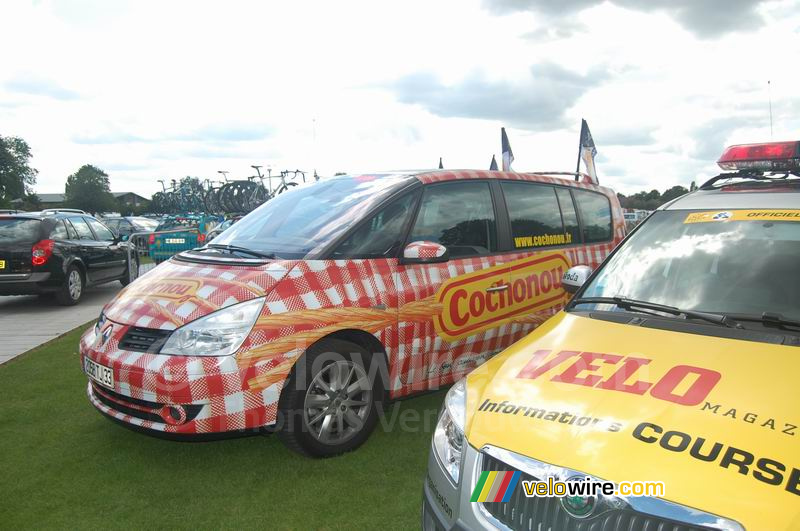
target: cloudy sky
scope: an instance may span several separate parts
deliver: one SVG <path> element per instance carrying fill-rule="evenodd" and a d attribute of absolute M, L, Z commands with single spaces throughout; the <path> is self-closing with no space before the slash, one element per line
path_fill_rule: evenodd
<path fill-rule="evenodd" d="M 252 174 L 251 163 L 279 169 L 315 169 L 324 176 L 335 172 L 435 167 L 441 155 L 447 168 L 488 168 L 492 154 L 500 155 L 500 126 L 507 128 L 515 157 L 514 170 L 574 171 L 581 117 L 588 121 L 599 151 L 597 162 L 600 181 L 624 193 L 688 183 L 716 174 L 715 161 L 726 144 L 770 140 L 769 95 L 771 91 L 775 140 L 800 140 L 800 0 L 458 0 L 241 2 L 40 0 L 3 2 L 0 20 L 0 135 L 22 136 L 31 146 L 39 176 L 36 192 L 62 192 L 66 176 L 90 162 L 110 173 L 112 191 L 134 191 L 148 195 L 160 188 L 157 180 L 191 176 L 217 179 L 219 169 L 239 178 Z"/>

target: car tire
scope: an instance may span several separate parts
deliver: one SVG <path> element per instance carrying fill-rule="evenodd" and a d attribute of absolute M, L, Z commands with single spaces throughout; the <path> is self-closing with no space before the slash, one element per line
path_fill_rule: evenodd
<path fill-rule="evenodd" d="M 139 261 L 136 259 L 134 259 L 132 265 L 126 268 L 126 272 L 120 280 L 121 285 L 124 287 L 128 285 L 138 278 L 139 274 Z"/>
<path fill-rule="evenodd" d="M 55 297 L 58 304 L 65 306 L 71 306 L 76 304 L 81 300 L 85 287 L 85 279 L 80 269 L 76 265 L 71 265 L 67 270 L 66 277 L 64 283 L 59 290 L 55 292 Z"/>
<path fill-rule="evenodd" d="M 365 442 L 376 425 L 385 401 L 385 388 L 382 377 L 385 372 L 380 370 L 384 358 L 369 353 L 364 347 L 351 342 L 335 339 L 324 339 L 312 346 L 298 361 L 292 370 L 279 399 L 277 431 L 280 439 L 291 450 L 310 457 L 329 457 L 353 450 Z"/>

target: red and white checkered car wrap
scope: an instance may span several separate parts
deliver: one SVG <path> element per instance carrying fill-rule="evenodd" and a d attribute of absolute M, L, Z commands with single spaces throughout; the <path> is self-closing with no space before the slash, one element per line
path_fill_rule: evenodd
<path fill-rule="evenodd" d="M 383 346 L 388 363 L 390 396 L 398 397 L 448 384 L 523 336 L 562 308 L 567 296 L 523 319 L 502 321 L 496 327 L 447 343 L 437 332 L 433 319 L 443 310 L 435 295 L 444 281 L 491 268 L 502 268 L 540 252 L 561 254 L 570 265 L 583 264 L 596 268 L 624 235 L 624 221 L 615 196 L 605 188 L 568 181 L 569 185 L 597 190 L 609 195 L 614 209 L 614 241 L 596 245 L 525 251 L 432 264 L 402 266 L 397 259 L 276 261 L 266 265 L 241 267 L 199 264 L 173 260 L 160 265 L 123 290 L 104 310 L 111 333 L 106 341 L 90 327 L 80 340 L 80 354 L 114 370 L 114 391 L 90 382 L 88 393 L 92 404 L 107 415 L 143 428 L 181 434 L 211 433 L 249 429 L 276 423 L 277 403 L 284 383 L 295 362 L 313 342 L 344 329 L 370 336 Z M 265 297 L 264 309 L 237 355 L 221 357 L 177 356 L 122 350 L 119 343 L 131 327 L 172 330 L 214 311 L 258 297 Z M 143 413 L 157 413 L 164 419 L 169 405 L 200 406 L 199 412 L 190 420 L 157 422 Z M 424 183 L 466 177 L 455 172 L 439 172 L 418 176 Z M 504 178 L 527 178 L 522 174 L 491 172 Z M 466 178 L 482 178 L 487 172 L 470 172 Z M 552 179 L 529 175 L 530 180 Z"/>
<path fill-rule="evenodd" d="M 427 241 L 416 241 L 408 244 L 405 248 L 403 254 L 404 258 L 409 259 L 430 259 L 443 257 L 447 251 L 446 247 L 438 243 Z"/>

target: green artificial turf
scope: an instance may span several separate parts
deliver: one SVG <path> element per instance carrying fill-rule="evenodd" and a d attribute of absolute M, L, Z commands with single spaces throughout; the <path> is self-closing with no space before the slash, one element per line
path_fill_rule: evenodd
<path fill-rule="evenodd" d="M 286 450 L 275 435 L 257 436 L 213 442 L 185 443 L 162 440 L 136 433 L 114 424 L 95 411 L 85 396 L 86 379 L 81 370 L 77 346 L 81 328 L 0 367 L 0 528 L 170 528 L 371 529 L 418 529 L 421 495 L 431 435 L 443 397 L 442 392 L 392 404 L 368 441 L 355 452 L 322 461 L 305 458 Z"/>

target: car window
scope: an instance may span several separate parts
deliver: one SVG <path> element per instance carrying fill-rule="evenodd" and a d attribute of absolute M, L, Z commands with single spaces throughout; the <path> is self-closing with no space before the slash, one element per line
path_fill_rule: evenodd
<path fill-rule="evenodd" d="M 800 277 L 797 273 L 797 265 L 800 261 L 800 222 L 783 221 L 778 217 L 748 219 L 746 211 L 726 211 L 726 218 L 704 220 L 705 211 L 656 211 L 603 266 L 583 293 L 585 297 L 624 297 L 704 312 L 761 316 L 765 313 L 779 314 L 790 319 L 800 319 Z M 782 334 L 793 330 L 790 326 Z"/>
<path fill-rule="evenodd" d="M 69 239 L 68 233 L 65 225 L 63 221 L 59 220 L 51 231 L 50 238 L 56 240 L 65 240 Z"/>
<path fill-rule="evenodd" d="M 497 250 L 496 222 L 489 184 L 485 182 L 456 182 L 428 186 L 424 192 L 419 212 L 409 241 L 430 241 L 442 244 L 448 248 L 451 258 L 483 255 Z"/>
<path fill-rule="evenodd" d="M 80 217 L 71 217 L 69 219 L 71 223 L 77 234 L 77 239 L 84 240 L 95 240 L 94 234 L 92 232 L 84 218 Z"/>
<path fill-rule="evenodd" d="M 515 249 L 570 244 L 572 236 L 564 232 L 561 214 L 555 190 L 552 186 L 535 183 L 519 182 L 502 182 L 501 186 L 505 199 L 511 224 L 512 238 Z"/>
<path fill-rule="evenodd" d="M 41 221 L 34 219 L 11 218 L 0 219 L 0 243 L 29 243 L 38 241 Z"/>
<path fill-rule="evenodd" d="M 85 218 L 94 231 L 99 241 L 113 241 L 115 237 L 113 233 L 106 227 L 103 224 L 96 220 L 91 218 Z"/>
<path fill-rule="evenodd" d="M 121 220 L 117 219 L 107 219 L 103 221 L 107 227 L 112 230 L 115 231 L 119 229 Z"/>
<path fill-rule="evenodd" d="M 583 239 L 584 243 L 606 242 L 612 239 L 613 231 L 611 210 L 608 198 L 599 193 L 583 190 L 574 190 L 573 193 L 577 204 L 581 219 L 583 228 Z"/>
<path fill-rule="evenodd" d="M 343 242 L 339 246 L 333 254 L 335 258 L 377 258 L 394 255 L 402 243 L 403 233 L 419 194 L 415 192 L 406 194 L 388 205 L 361 226 Z"/>
<path fill-rule="evenodd" d="M 571 242 L 576 243 L 581 241 L 578 219 L 571 193 L 569 189 L 556 187 L 556 194 L 558 198 L 563 220 L 565 234 L 570 235 Z"/>
<path fill-rule="evenodd" d="M 68 239 L 73 240 L 78 240 L 79 238 L 76 231 L 72 225 L 70 221 L 65 219 L 63 221 L 66 227 L 68 235 Z"/>

